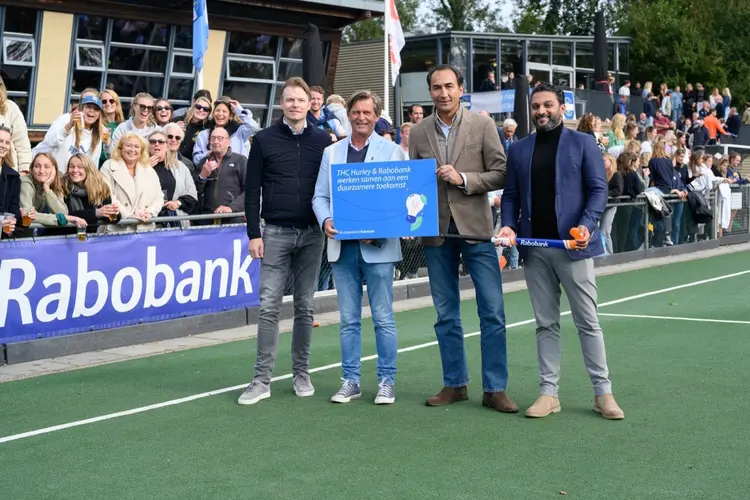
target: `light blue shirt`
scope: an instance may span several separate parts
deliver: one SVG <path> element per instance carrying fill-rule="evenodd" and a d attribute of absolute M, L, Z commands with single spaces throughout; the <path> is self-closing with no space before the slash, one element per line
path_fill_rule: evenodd
<path fill-rule="evenodd" d="M 442 119 L 436 113 L 438 124 L 446 139 L 447 139 L 449 135 L 456 118 L 458 114 L 458 111 L 453 117 L 450 125 L 444 123 Z M 458 186 L 465 191 L 467 187 L 467 176 L 463 173 L 459 172 L 463 180 L 463 186 Z M 450 159 L 447 160 L 450 161 Z"/>
<path fill-rule="evenodd" d="M 298 133 L 296 131 L 287 121 L 285 117 L 283 118 L 282 119 L 283 123 L 288 126 L 291 131 L 293 135 L 300 135 L 304 132 L 307 127 L 308 122 L 306 118 L 303 122 L 304 123 L 302 131 Z"/>

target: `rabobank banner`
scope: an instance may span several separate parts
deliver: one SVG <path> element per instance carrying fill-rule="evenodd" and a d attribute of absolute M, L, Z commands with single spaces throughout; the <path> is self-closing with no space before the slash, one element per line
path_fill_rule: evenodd
<path fill-rule="evenodd" d="M 499 113 L 513 113 L 515 101 L 515 89 L 508 89 L 510 90 L 479 92 L 462 95 L 461 100 L 466 108 L 476 112 L 485 111 L 492 114 Z M 574 92 L 565 90 L 564 94 L 566 107 L 564 119 L 569 120 L 576 120 L 575 101 L 576 103 Z M 532 87 L 529 92 L 533 91 Z"/>
<path fill-rule="evenodd" d="M 254 306 L 258 305 L 259 262 L 250 258 L 245 226 L 226 227 L 181 231 L 161 231 L 91 238 L 85 241 L 70 238 L 6 241 L 0 242 L 0 344 L 124 326 Z"/>

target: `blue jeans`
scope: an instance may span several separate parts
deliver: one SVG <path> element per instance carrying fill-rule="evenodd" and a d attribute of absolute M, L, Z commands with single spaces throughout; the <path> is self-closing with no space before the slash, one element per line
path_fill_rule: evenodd
<path fill-rule="evenodd" d="M 681 234 L 682 216 L 684 205 L 681 201 L 672 204 L 673 213 L 672 214 L 672 230 L 671 239 L 674 245 L 682 244 Z"/>
<path fill-rule="evenodd" d="M 354 241 L 342 241 L 339 260 L 331 264 L 335 281 L 340 312 L 340 340 L 342 359 L 343 379 L 359 382 L 361 374 L 362 336 L 361 320 L 363 289 L 363 278 L 367 286 L 367 293 L 373 319 L 378 357 L 377 362 L 377 376 L 379 381 L 385 380 L 393 384 L 395 380 L 397 349 L 397 333 L 393 309 L 393 291 L 394 263 L 367 263 L 363 260 L 358 242 Z"/>
<path fill-rule="evenodd" d="M 483 391 L 488 392 L 504 392 L 508 382 L 505 320 L 502 290 L 502 280 L 495 248 L 491 243 L 470 244 L 462 240 L 446 240 L 440 247 L 424 247 L 430 281 L 431 292 L 437 315 L 435 330 L 440 350 L 443 372 L 443 383 L 445 387 L 462 387 L 468 384 L 469 378 L 464 345 L 464 334 L 460 317 L 459 262 L 462 255 L 474 284 L 481 330 L 482 377 Z"/>

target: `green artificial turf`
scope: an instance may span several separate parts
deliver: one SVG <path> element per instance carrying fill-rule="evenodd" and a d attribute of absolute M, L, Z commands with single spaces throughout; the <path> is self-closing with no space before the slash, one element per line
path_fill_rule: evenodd
<path fill-rule="evenodd" d="M 746 421 L 750 403 L 744 396 L 750 326 L 602 316 L 614 393 L 626 413 L 625 421 L 607 422 L 591 410 L 592 392 L 570 316 L 563 320 L 563 367 L 560 395 L 563 412 L 545 419 L 531 420 L 521 416 L 539 393 L 533 323 L 508 330 L 509 394 L 522 409 L 518 415 L 505 415 L 481 407 L 479 336 L 465 340 L 472 378 L 469 401 L 443 408 L 425 408 L 424 399 L 441 388 L 440 360 L 436 345 L 399 354 L 395 406 L 376 406 L 371 403 L 377 389 L 374 360 L 362 363 L 363 398 L 348 405 L 333 405 L 327 399 L 339 388 L 340 368 L 314 373 L 315 397 L 299 399 L 292 392 L 290 379 L 272 384 L 273 398 L 250 407 L 236 405 L 236 391 L 152 411 L 0 444 L 3 498 L 19 499 L 253 499 L 522 499 L 565 498 L 587 499 L 746 498 L 750 445 Z M 255 342 L 244 341 L 0 384 L 0 437 L 165 401 L 246 382 L 251 377 Z M 750 305 L 746 302 L 750 274 L 602 307 L 602 313 L 750 320 Z M 600 303 L 746 269 L 749 255 L 745 252 L 599 278 Z M 400 348 L 433 341 L 433 308 L 397 314 Z M 315 329 L 311 365 L 321 366 L 340 361 L 336 326 Z M 505 294 L 508 324 L 532 318 L 526 291 Z M 282 335 L 275 375 L 290 372 L 289 335 Z M 466 332 L 479 329 L 473 300 L 462 304 Z M 375 354 L 371 321 L 366 320 L 362 355 Z"/>

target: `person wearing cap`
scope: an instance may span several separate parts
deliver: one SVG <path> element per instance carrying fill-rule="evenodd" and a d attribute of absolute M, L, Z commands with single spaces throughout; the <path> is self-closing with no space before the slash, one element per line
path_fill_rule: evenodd
<path fill-rule="evenodd" d="M 102 105 L 100 98 L 94 94 L 88 94 L 83 97 L 78 107 L 69 114 L 69 118 L 66 122 L 62 120 L 56 120 L 49 129 L 42 143 L 37 146 L 32 153 L 35 157 L 37 153 L 46 152 L 54 156 L 61 174 L 63 174 L 70 158 L 76 154 L 83 154 L 89 157 L 97 165 L 101 155 L 103 144 Z"/>

